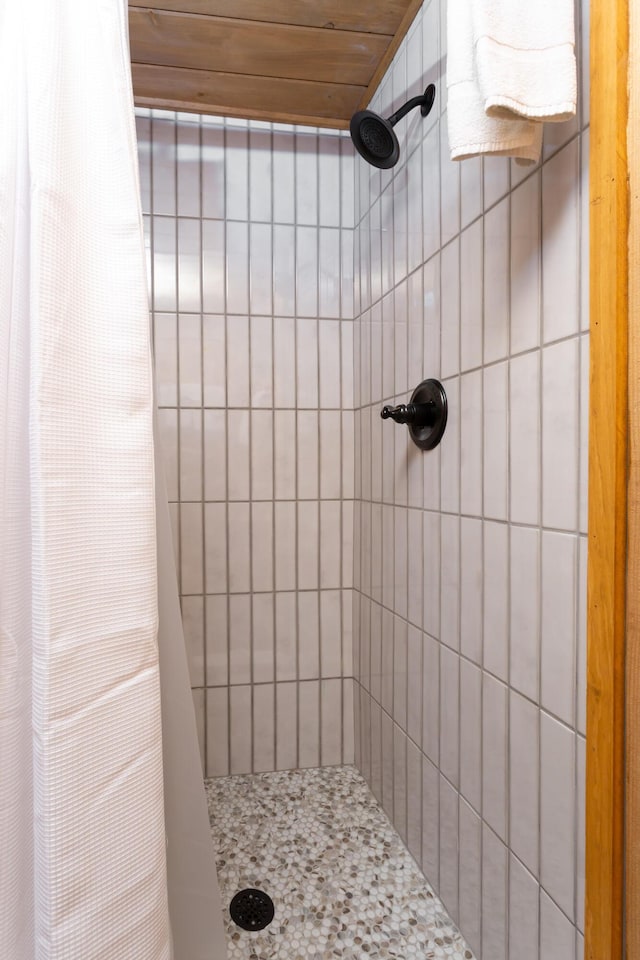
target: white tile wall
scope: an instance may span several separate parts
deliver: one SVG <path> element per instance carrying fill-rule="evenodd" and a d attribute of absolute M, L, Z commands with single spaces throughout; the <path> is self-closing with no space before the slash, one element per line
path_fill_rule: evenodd
<path fill-rule="evenodd" d="M 405 89 L 436 82 L 438 102 L 428 122 L 412 116 L 397 126 L 402 152 L 399 166 L 382 174 L 356 160 L 355 484 L 354 669 L 356 680 L 356 760 L 397 826 L 480 959 L 487 960 L 578 960 L 582 946 L 583 908 L 586 461 L 588 374 L 587 220 L 588 104 L 582 102 L 578 122 L 547 129 L 543 162 L 532 170 L 496 159 L 449 162 L 446 123 L 446 0 L 426 0 L 371 104 L 381 111 L 401 100 Z M 405 430 L 377 417 L 383 402 L 403 402 L 420 379 L 435 376 L 444 381 L 449 401 L 449 423 L 440 449 L 418 455 Z M 578 5 L 578 36 L 586 37 L 587 1 Z"/>
<path fill-rule="evenodd" d="M 240 121 L 140 111 L 138 125 L 141 184 L 149 260 L 160 433 L 176 540 L 183 617 L 202 752 L 207 776 L 353 761 L 352 616 L 354 460 L 353 305 L 354 160 L 350 141 L 342 135 Z"/>

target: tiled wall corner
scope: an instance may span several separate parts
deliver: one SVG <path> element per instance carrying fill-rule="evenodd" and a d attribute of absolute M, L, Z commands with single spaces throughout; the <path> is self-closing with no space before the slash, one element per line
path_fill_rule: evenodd
<path fill-rule="evenodd" d="M 531 169 L 502 159 L 449 161 L 446 121 L 446 0 L 428 0 L 423 6 L 375 95 L 372 108 L 384 114 L 432 81 L 437 87 L 436 107 L 425 121 L 415 111 L 397 126 L 402 158 L 395 169 L 381 172 L 356 159 L 355 483 L 354 652 L 357 763 L 479 958 L 486 960 L 581 960 L 584 882 L 585 616 L 588 383 L 588 65 L 578 42 L 581 100 L 576 122 L 546 126 L 542 162 Z M 422 455 L 410 442 L 406 429 L 378 419 L 382 403 L 403 402 L 423 377 L 440 377 L 449 395 L 449 424 L 440 448 Z M 577 40 L 587 37 L 588 1 L 577 6 Z"/>
<path fill-rule="evenodd" d="M 353 762 L 353 686 L 351 646 L 354 464 L 353 357 L 354 159 L 350 140 L 336 133 L 268 124 L 141 110 L 137 116 L 141 183 L 149 269 L 160 432 L 173 525 L 183 618 L 204 768 L 208 776 Z"/>

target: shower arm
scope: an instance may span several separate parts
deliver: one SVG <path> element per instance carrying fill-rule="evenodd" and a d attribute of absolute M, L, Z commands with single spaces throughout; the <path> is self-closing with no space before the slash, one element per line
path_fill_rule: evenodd
<path fill-rule="evenodd" d="M 387 122 L 393 127 L 410 111 L 419 106 L 422 108 L 422 115 L 426 116 L 433 101 L 435 93 L 435 87 L 430 84 L 423 95 L 413 97 L 388 118 Z"/>

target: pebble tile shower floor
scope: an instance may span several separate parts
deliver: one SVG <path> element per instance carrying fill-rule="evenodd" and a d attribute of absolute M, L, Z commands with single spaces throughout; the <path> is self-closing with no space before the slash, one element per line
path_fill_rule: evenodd
<path fill-rule="evenodd" d="M 218 873 L 222 891 L 230 960 L 338 960 L 344 958 L 415 960 L 474 960 L 473 955 L 357 770 L 351 766 L 225 777 L 206 781 L 212 837 L 217 851 Z M 229 917 L 227 906 L 236 892 L 249 886 L 264 890 L 275 901 L 275 917 L 270 926 L 259 932 L 247 932 L 237 927 Z"/>

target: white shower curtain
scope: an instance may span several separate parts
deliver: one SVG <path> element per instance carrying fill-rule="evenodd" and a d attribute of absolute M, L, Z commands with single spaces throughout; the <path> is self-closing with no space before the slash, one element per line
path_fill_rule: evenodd
<path fill-rule="evenodd" d="M 0 573 L 0 959 L 9 960 L 164 960 L 170 956 L 166 872 L 158 657 L 151 367 L 128 53 L 125 0 L 0 0 Z"/>

